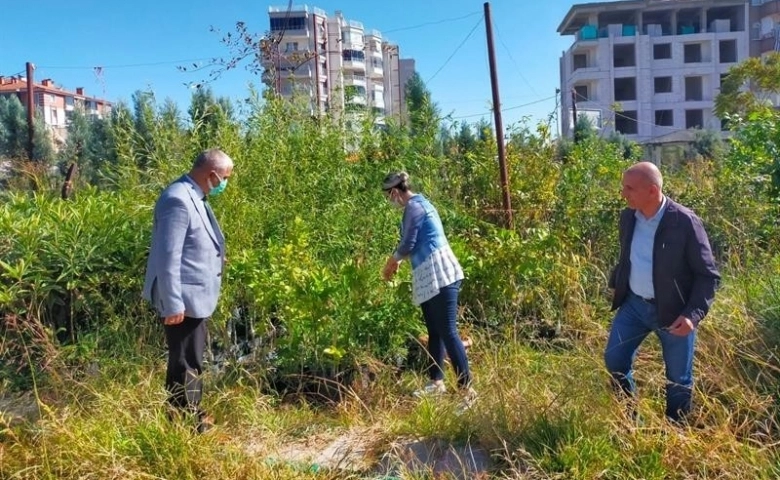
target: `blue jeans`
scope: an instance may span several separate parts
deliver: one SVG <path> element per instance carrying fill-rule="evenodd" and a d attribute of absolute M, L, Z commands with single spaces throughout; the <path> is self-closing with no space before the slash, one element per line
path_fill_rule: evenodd
<path fill-rule="evenodd" d="M 445 349 L 453 365 L 458 378 L 458 385 L 462 388 L 469 387 L 471 380 L 468 362 L 464 346 L 457 330 L 456 324 L 458 309 L 458 297 L 461 281 L 458 281 L 441 289 L 439 294 L 427 301 L 421 304 L 423 315 L 428 333 L 428 352 L 433 362 L 428 371 L 430 379 L 434 381 L 443 380 L 444 376 L 443 367 Z"/>
<path fill-rule="evenodd" d="M 650 303 L 633 293 L 629 293 L 625 301 L 618 310 L 612 325 L 604 356 L 605 364 L 612 377 L 612 383 L 616 390 L 623 392 L 631 398 L 635 395 L 636 386 L 633 376 L 633 362 L 640 345 L 650 332 L 655 332 L 660 341 L 665 365 L 667 383 L 666 390 L 666 414 L 672 421 L 681 421 L 690 410 L 693 384 L 693 367 L 694 347 L 696 334 L 695 330 L 684 337 L 676 336 L 658 326 L 656 306 Z"/>

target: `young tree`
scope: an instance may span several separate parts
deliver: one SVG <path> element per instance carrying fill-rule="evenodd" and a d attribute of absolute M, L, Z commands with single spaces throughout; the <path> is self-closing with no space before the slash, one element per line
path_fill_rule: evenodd
<path fill-rule="evenodd" d="M 26 150 L 27 140 L 27 129 L 26 116 L 24 107 L 16 96 L 4 97 L 0 99 L 0 155 L 11 158 L 16 158 L 21 159 L 27 156 Z"/>
<path fill-rule="evenodd" d="M 736 114 L 743 117 L 754 111 L 769 106 L 769 95 L 780 93 L 780 52 L 774 52 L 764 59 L 751 57 L 730 69 L 721 86 L 721 92 L 715 99 L 715 112 L 719 118 L 726 118 L 730 115 Z"/>
<path fill-rule="evenodd" d="M 436 104 L 432 101 L 430 93 L 419 74 L 415 72 L 408 81 L 405 88 L 406 100 L 410 131 L 414 148 L 421 154 L 432 155 L 436 154 L 437 136 L 440 125 L 440 113 Z"/>

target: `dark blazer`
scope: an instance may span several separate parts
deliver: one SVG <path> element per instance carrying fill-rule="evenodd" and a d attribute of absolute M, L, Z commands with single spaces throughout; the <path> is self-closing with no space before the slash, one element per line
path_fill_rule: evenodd
<path fill-rule="evenodd" d="M 708 237 L 700 219 L 691 210 L 667 198 L 667 206 L 655 235 L 653 249 L 653 283 L 660 327 L 668 327 L 681 315 L 691 319 L 696 326 L 706 315 L 714 299 L 714 295 L 720 279 L 720 275 L 715 265 Z M 621 214 L 619 224 L 620 254 L 619 260 L 610 277 L 609 285 L 614 291 L 612 310 L 621 306 L 629 293 L 630 249 L 636 220 L 634 209 L 625 208 Z"/>

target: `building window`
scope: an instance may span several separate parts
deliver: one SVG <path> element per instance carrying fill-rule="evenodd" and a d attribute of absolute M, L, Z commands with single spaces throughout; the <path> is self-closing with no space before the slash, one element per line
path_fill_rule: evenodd
<path fill-rule="evenodd" d="M 669 43 L 665 43 L 661 44 L 655 44 L 653 50 L 654 60 L 666 59 L 671 59 L 672 55 L 671 44 Z"/>
<path fill-rule="evenodd" d="M 274 31 L 301 30 L 304 30 L 306 25 L 306 17 L 281 17 L 279 18 L 271 18 L 270 21 L 271 30 Z"/>
<path fill-rule="evenodd" d="M 685 77 L 685 101 L 699 101 L 703 100 L 703 77 L 699 76 L 694 76 L 690 77 Z"/>
<path fill-rule="evenodd" d="M 629 44 L 625 45 L 621 44 L 622 45 L 614 45 L 613 50 L 613 65 L 615 68 L 624 67 L 630 67 L 635 66 L 636 62 L 635 55 L 635 48 L 634 44 Z"/>
<path fill-rule="evenodd" d="M 698 63 L 702 62 L 702 45 L 698 43 L 693 44 L 684 44 L 684 63 Z"/>
<path fill-rule="evenodd" d="M 674 126 L 673 115 L 673 110 L 655 110 L 655 125 L 660 126 Z"/>
<path fill-rule="evenodd" d="M 704 111 L 701 109 L 695 109 L 693 110 L 686 110 L 686 129 L 702 128 L 704 123 Z"/>
<path fill-rule="evenodd" d="M 636 82 L 636 77 L 628 77 L 626 78 L 616 78 L 614 81 L 614 101 L 631 101 L 637 99 Z"/>
<path fill-rule="evenodd" d="M 285 47 L 285 51 L 286 53 L 293 52 L 298 50 L 298 42 L 287 42 Z"/>
<path fill-rule="evenodd" d="M 74 105 L 74 99 L 72 96 L 69 96 L 65 97 L 65 105 L 69 107 L 73 107 Z"/>
<path fill-rule="evenodd" d="M 654 77 L 654 93 L 658 94 L 661 93 L 672 93 L 672 76 L 667 76 L 665 77 Z"/>
<path fill-rule="evenodd" d="M 615 130 L 620 133 L 627 135 L 633 135 L 638 133 L 637 111 L 631 111 L 615 112 Z"/>
<path fill-rule="evenodd" d="M 363 51 L 355 50 L 343 50 L 343 61 L 357 61 L 364 62 L 365 57 Z"/>
<path fill-rule="evenodd" d="M 589 94 L 589 90 L 587 85 L 578 85 L 574 87 L 576 101 L 587 101 L 590 99 Z"/>
<path fill-rule="evenodd" d="M 587 55 L 585 54 L 575 54 L 573 57 L 573 70 L 576 70 L 582 68 L 587 68 Z"/>
<path fill-rule="evenodd" d="M 719 51 L 720 63 L 737 63 L 737 46 L 736 39 L 733 40 L 724 40 L 719 42 Z"/>

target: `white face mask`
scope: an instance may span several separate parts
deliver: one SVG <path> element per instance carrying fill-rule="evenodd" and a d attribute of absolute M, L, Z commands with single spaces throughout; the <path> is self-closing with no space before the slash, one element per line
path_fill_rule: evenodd
<path fill-rule="evenodd" d="M 391 190 L 389 195 L 388 200 L 390 204 L 397 208 L 402 209 L 404 208 L 404 206 L 401 202 L 399 198 L 394 198 L 392 193 L 396 190 L 394 189 L 392 190 Z"/>

